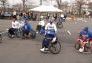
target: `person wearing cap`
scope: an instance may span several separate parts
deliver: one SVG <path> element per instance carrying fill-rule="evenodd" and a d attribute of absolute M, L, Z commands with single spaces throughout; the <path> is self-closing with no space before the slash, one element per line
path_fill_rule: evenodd
<path fill-rule="evenodd" d="M 91 46 L 92 44 L 92 33 L 89 29 L 88 27 L 84 27 L 82 31 L 80 33 L 78 41 L 79 41 L 81 45 L 81 49 L 80 47 L 79 52 L 83 52 L 84 50 L 84 48 L 85 44 L 89 42 Z"/>
<path fill-rule="evenodd" d="M 89 40 L 91 44 L 92 42 L 92 32 L 89 31 L 88 27 L 84 27 L 82 31 L 79 33 L 79 37 L 78 41 L 80 42 L 81 46 L 82 47 L 78 50 L 81 52 L 83 52 L 85 44 L 88 43 Z"/>

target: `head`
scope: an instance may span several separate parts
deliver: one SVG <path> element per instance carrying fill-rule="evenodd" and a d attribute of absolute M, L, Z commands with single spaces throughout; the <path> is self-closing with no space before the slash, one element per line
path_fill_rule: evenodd
<path fill-rule="evenodd" d="M 13 18 L 14 23 L 17 19 L 15 18 Z"/>
<path fill-rule="evenodd" d="M 50 24 L 52 24 L 54 20 L 54 18 L 51 18 L 50 20 Z"/>
<path fill-rule="evenodd" d="M 28 24 L 28 22 L 29 21 L 25 20 L 25 24 Z"/>
<path fill-rule="evenodd" d="M 84 27 L 83 31 L 88 32 L 88 27 Z"/>
<path fill-rule="evenodd" d="M 42 16 L 40 16 L 40 20 L 43 20 L 44 17 Z"/>
<path fill-rule="evenodd" d="M 52 22 L 54 21 L 50 20 L 50 24 L 54 23 Z"/>

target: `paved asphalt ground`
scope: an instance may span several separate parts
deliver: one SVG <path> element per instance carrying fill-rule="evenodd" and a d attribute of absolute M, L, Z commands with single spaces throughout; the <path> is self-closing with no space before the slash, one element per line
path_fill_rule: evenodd
<path fill-rule="evenodd" d="M 62 24 L 64 24 L 64 28 L 62 29 L 58 29 L 58 36 L 62 46 L 62 49 L 60 54 L 54 55 L 50 53 L 45 54 L 40 52 L 41 45 L 42 41 L 42 38 L 39 36 L 37 36 L 37 38 L 33 40 L 31 39 L 27 40 L 17 39 L 16 38 L 14 39 L 5 38 L 4 36 L 3 43 L 0 44 L 0 63 L 92 63 L 92 54 L 88 53 L 80 53 L 74 49 L 74 43 L 75 43 L 79 32 L 83 27 L 88 26 L 92 31 L 92 20 L 84 19 L 86 20 L 77 19 L 76 22 L 72 21 L 67 21 L 64 23 Z M 10 27 L 11 25 L 11 20 L 0 20 L 0 30 L 4 30 L 3 31 Z M 33 24 L 34 30 L 37 24 L 37 22 L 31 22 L 32 26 Z M 71 33 L 71 35 L 70 35 L 67 33 L 68 29 Z"/>

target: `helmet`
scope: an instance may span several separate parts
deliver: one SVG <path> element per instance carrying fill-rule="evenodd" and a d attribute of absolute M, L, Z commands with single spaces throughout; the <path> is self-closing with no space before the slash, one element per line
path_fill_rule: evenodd
<path fill-rule="evenodd" d="M 88 31 L 88 27 L 84 27 L 83 31 L 89 32 Z"/>

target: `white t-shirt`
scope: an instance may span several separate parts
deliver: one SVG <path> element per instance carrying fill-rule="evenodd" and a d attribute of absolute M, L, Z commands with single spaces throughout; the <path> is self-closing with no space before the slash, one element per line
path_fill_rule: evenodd
<path fill-rule="evenodd" d="M 18 21 L 14 21 L 16 22 L 12 22 L 12 28 L 18 29 L 20 26 Z"/>
<path fill-rule="evenodd" d="M 43 20 L 39 22 L 39 25 L 44 26 L 45 26 L 45 24 L 44 20 Z"/>
<path fill-rule="evenodd" d="M 56 33 L 57 31 L 57 29 L 55 24 L 53 22 L 52 24 L 48 23 L 45 28 L 45 30 L 55 30 Z"/>
<path fill-rule="evenodd" d="M 24 21 L 20 21 L 19 23 L 20 27 L 19 25 L 20 28 L 24 26 Z"/>
<path fill-rule="evenodd" d="M 64 14 L 61 14 L 61 17 L 64 18 Z"/>
<path fill-rule="evenodd" d="M 17 14 L 15 10 L 13 13 L 13 15 L 16 15 Z"/>

